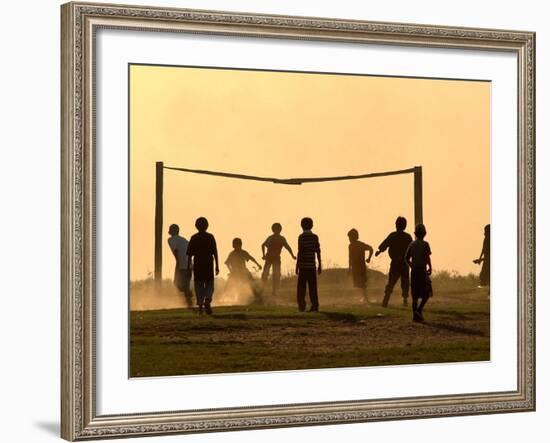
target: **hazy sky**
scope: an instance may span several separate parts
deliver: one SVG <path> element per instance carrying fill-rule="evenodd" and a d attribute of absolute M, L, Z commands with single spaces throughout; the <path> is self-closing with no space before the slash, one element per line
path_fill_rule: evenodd
<path fill-rule="evenodd" d="M 424 189 L 424 217 L 435 270 L 456 270 L 461 273 L 480 272 L 472 262 L 480 253 L 484 225 L 490 222 L 490 82 L 436 80 L 191 68 L 132 66 L 130 73 L 130 279 L 144 279 L 154 268 L 155 161 L 162 161 L 168 166 L 215 170 L 263 176 L 288 177 L 331 176 L 404 169 L 419 165 L 423 167 Z M 194 231 L 194 219 L 204 215 L 210 220 L 210 230 L 216 237 L 222 264 L 231 249 L 231 238 L 242 237 L 244 248 L 260 261 L 260 244 L 271 232 L 271 223 L 279 221 L 291 246 L 296 249 L 300 218 L 307 215 L 314 219 L 314 231 L 319 235 L 325 266 L 347 266 L 347 232 L 353 227 L 359 230 L 361 240 L 376 248 L 394 226 L 395 217 L 403 214 L 409 221 L 408 232 L 413 232 L 413 175 L 407 175 L 351 181 L 290 186 L 203 176 L 166 170 L 164 190 L 163 276 L 172 277 L 174 261 L 166 243 L 168 226 L 177 222 L 188 239 Z M 386 254 L 371 261 L 371 267 L 386 272 L 389 261 Z M 283 251 L 283 270 L 294 268 L 293 260 Z"/>

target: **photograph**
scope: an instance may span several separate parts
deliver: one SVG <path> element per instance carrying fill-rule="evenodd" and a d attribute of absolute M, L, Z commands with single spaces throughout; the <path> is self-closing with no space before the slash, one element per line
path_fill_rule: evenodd
<path fill-rule="evenodd" d="M 152 377 L 491 361 L 491 273 L 491 81 L 327 72 L 291 71 L 130 63 L 128 67 L 128 217 L 129 377 Z"/>

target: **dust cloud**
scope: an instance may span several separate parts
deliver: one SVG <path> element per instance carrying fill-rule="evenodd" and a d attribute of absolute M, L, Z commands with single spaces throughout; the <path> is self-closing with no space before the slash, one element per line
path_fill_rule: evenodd
<path fill-rule="evenodd" d="M 170 280 L 163 280 L 158 287 L 152 279 L 149 279 L 130 283 L 130 311 L 136 311 L 188 308 L 188 305 L 183 294 L 178 291 Z M 252 304 L 256 298 L 252 287 L 248 282 L 233 280 L 228 284 L 227 280 L 222 278 L 215 279 L 215 290 L 213 299 L 213 305 L 218 306 L 247 305 Z M 193 305 L 196 301 L 193 297 Z M 193 286 L 191 283 L 191 288 L 193 291 Z"/>
<path fill-rule="evenodd" d="M 265 305 L 296 306 L 296 276 L 288 274 L 282 278 L 280 290 L 275 297 L 271 296 L 271 280 L 263 287 L 260 279 L 256 277 L 252 280 L 240 281 L 221 277 L 216 278 L 213 300 L 213 306 L 243 306 L 260 303 Z M 175 287 L 171 280 L 165 279 L 157 286 L 152 279 L 130 282 L 130 311 L 137 311 L 172 309 L 179 309 L 188 307 L 184 296 Z M 342 306 L 362 303 L 362 294 L 353 288 L 352 281 L 347 269 L 339 268 L 325 269 L 318 279 L 319 296 L 324 306 Z M 478 276 L 473 274 L 462 275 L 454 271 L 447 271 L 443 270 L 435 272 L 432 276 L 434 292 L 450 292 L 461 293 L 475 289 L 478 285 Z M 367 283 L 367 297 L 370 303 L 376 303 L 382 299 L 387 278 L 386 274 L 369 268 Z M 398 283 L 394 290 L 394 298 L 398 299 L 400 288 Z"/>

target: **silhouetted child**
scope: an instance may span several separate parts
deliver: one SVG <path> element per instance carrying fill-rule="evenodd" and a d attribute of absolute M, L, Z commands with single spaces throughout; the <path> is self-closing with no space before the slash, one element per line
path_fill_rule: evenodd
<path fill-rule="evenodd" d="M 484 239 L 481 253 L 478 259 L 472 260 L 476 264 L 481 264 L 482 266 L 481 271 L 479 277 L 479 282 L 480 286 L 490 286 L 490 226 L 489 224 L 484 227 Z"/>
<path fill-rule="evenodd" d="M 405 255 L 407 263 L 411 269 L 411 288 L 413 303 L 412 307 L 413 313 L 413 321 L 424 321 L 423 314 L 423 309 L 428 300 L 432 295 L 432 291 L 431 282 L 429 277 L 432 272 L 431 253 L 430 244 L 423 239 L 426 235 L 426 227 L 422 224 L 418 224 L 415 229 L 415 234 L 416 240 L 411 243 L 408 248 Z M 418 299 L 422 300 L 418 307 Z"/>
<path fill-rule="evenodd" d="M 289 252 L 293 259 L 296 259 L 290 246 L 289 246 L 285 237 L 281 235 L 282 227 L 280 223 L 274 223 L 271 228 L 273 233 L 265 240 L 261 246 L 262 252 L 262 257 L 265 262 L 261 278 L 264 284 L 267 282 L 270 270 L 272 268 L 272 294 L 275 295 L 280 285 L 281 271 L 281 252 L 283 247 Z"/>
<path fill-rule="evenodd" d="M 391 261 L 385 293 L 382 306 L 387 307 L 393 289 L 398 280 L 401 279 L 401 285 L 403 305 L 407 307 L 407 303 L 409 288 L 409 268 L 405 260 L 405 255 L 407 248 L 412 241 L 412 237 L 405 231 L 407 224 L 407 220 L 400 216 L 395 220 L 396 231 L 390 233 L 384 241 L 379 246 L 375 256 L 377 256 L 389 248 L 389 254 Z"/>
<path fill-rule="evenodd" d="M 179 291 L 183 293 L 188 307 L 193 307 L 193 295 L 190 286 L 190 274 L 188 271 L 188 260 L 187 251 L 189 242 L 183 237 L 179 235 L 180 229 L 177 224 L 171 224 L 168 232 L 170 236 L 168 242 L 170 248 L 175 258 L 176 262 L 174 277 L 174 284 Z"/>
<path fill-rule="evenodd" d="M 217 248 L 215 239 L 213 235 L 207 232 L 208 226 L 207 218 L 201 217 L 196 220 L 195 225 L 198 231 L 191 238 L 188 245 L 187 254 L 189 258 L 188 263 L 188 272 L 191 273 L 191 264 L 193 271 L 196 297 L 200 315 L 203 311 L 203 307 L 207 314 L 212 314 L 211 305 L 214 289 L 214 262 L 215 264 L 215 275 L 219 275 L 219 268 Z"/>
<path fill-rule="evenodd" d="M 311 231 L 313 226 L 313 220 L 307 216 L 301 220 L 301 225 L 303 232 L 298 239 L 298 250 L 296 268 L 296 272 L 298 276 L 297 283 L 297 295 L 298 307 L 301 312 L 305 311 L 306 305 L 305 299 L 306 289 L 306 285 L 309 289 L 309 293 L 311 304 L 310 312 L 319 312 L 319 305 L 317 283 L 317 273 L 321 274 L 322 270 L 321 253 L 319 240 L 318 236 Z M 316 265 L 316 256 L 318 264 Z"/>
<path fill-rule="evenodd" d="M 373 248 L 369 245 L 360 241 L 359 240 L 359 234 L 356 229 L 352 229 L 348 232 L 349 244 L 349 270 L 352 275 L 353 283 L 354 287 L 361 290 L 363 301 L 367 303 L 367 268 L 366 263 L 369 263 L 373 254 Z M 365 260 L 365 252 L 368 250 L 369 254 Z"/>
<path fill-rule="evenodd" d="M 255 302 L 261 302 L 261 291 L 255 286 L 253 277 L 246 265 L 247 261 L 252 261 L 260 271 L 263 267 L 246 251 L 242 249 L 242 240 L 239 238 L 234 238 L 232 242 L 233 249 L 228 256 L 225 263 L 229 270 L 230 274 L 227 283 L 229 287 L 234 286 L 238 286 L 239 283 L 243 283 L 250 287 L 255 299 Z"/>

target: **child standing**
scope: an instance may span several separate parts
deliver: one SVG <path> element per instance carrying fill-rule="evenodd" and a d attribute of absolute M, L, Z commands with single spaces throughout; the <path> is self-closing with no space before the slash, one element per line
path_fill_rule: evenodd
<path fill-rule="evenodd" d="M 349 271 L 352 275 L 353 281 L 353 286 L 361 291 L 364 302 L 367 302 L 367 292 L 366 288 L 367 282 L 367 270 L 366 263 L 369 263 L 374 252 L 372 246 L 360 241 L 359 240 L 359 234 L 356 229 L 352 229 L 348 232 L 349 244 Z M 369 254 L 365 260 L 365 252 L 368 250 Z"/>
<path fill-rule="evenodd" d="M 298 251 L 296 269 L 296 274 L 298 275 L 297 284 L 297 297 L 299 312 L 305 311 L 306 305 L 305 299 L 306 289 L 306 285 L 309 289 L 309 293 L 311 304 L 310 312 L 319 312 L 319 305 L 317 285 L 317 273 L 321 275 L 322 269 L 320 244 L 318 236 L 311 231 L 313 226 L 313 220 L 307 216 L 301 220 L 301 225 L 303 232 L 298 239 Z M 316 270 L 316 256 L 318 265 Z"/>
<path fill-rule="evenodd" d="M 207 232 L 208 226 L 208 220 L 204 217 L 199 217 L 194 224 L 198 231 L 191 238 L 187 249 L 188 261 L 188 273 L 191 274 L 191 263 L 193 268 L 195 291 L 199 313 L 202 314 L 203 310 L 209 315 L 212 314 L 211 305 L 214 289 L 214 261 L 215 263 L 215 275 L 219 275 L 219 268 L 217 248 L 215 239 L 213 235 Z"/>
<path fill-rule="evenodd" d="M 184 294 L 187 305 L 189 308 L 193 306 L 193 296 L 190 287 L 190 275 L 188 271 L 188 258 L 187 254 L 188 242 L 185 238 L 179 235 L 180 229 L 177 224 L 171 224 L 168 232 L 170 236 L 168 242 L 170 248 L 175 258 L 176 262 L 174 277 L 174 284 L 179 291 Z"/>
<path fill-rule="evenodd" d="M 258 288 L 254 286 L 254 280 L 246 265 L 246 261 L 251 261 L 257 266 L 258 270 L 262 269 L 261 265 L 246 251 L 242 249 L 242 241 L 239 237 L 232 240 L 232 244 L 234 250 L 230 252 L 225 262 L 230 272 L 227 284 L 230 286 L 238 286 L 239 283 L 244 283 L 250 287 L 250 289 L 254 296 L 255 302 L 257 303 L 261 302 L 261 293 Z"/>
<path fill-rule="evenodd" d="M 480 286 L 490 286 L 490 226 L 489 224 L 484 227 L 484 238 L 481 253 L 478 259 L 472 260 L 476 264 L 481 264 L 482 266 L 480 274 L 479 279 Z"/>
<path fill-rule="evenodd" d="M 262 274 L 262 281 L 266 284 L 269 274 L 271 268 L 272 270 L 272 295 L 275 296 L 280 285 L 281 271 L 281 252 L 283 247 L 289 252 L 292 258 L 296 260 L 295 256 L 285 237 L 281 235 L 282 227 L 280 223 L 274 223 L 271 228 L 273 233 L 265 240 L 261 246 L 262 252 L 262 257 L 265 261 L 264 268 Z"/>
<path fill-rule="evenodd" d="M 429 298 L 432 294 L 430 276 L 432 272 L 431 253 L 431 249 L 429 243 L 424 240 L 427 232 L 424 224 L 418 224 L 415 229 L 415 233 L 416 240 L 411 243 L 408 248 L 405 255 L 407 263 L 411 269 L 411 288 L 413 303 L 413 321 L 424 322 L 423 313 L 423 309 Z M 422 299 L 422 301 L 418 307 L 418 299 Z"/>

